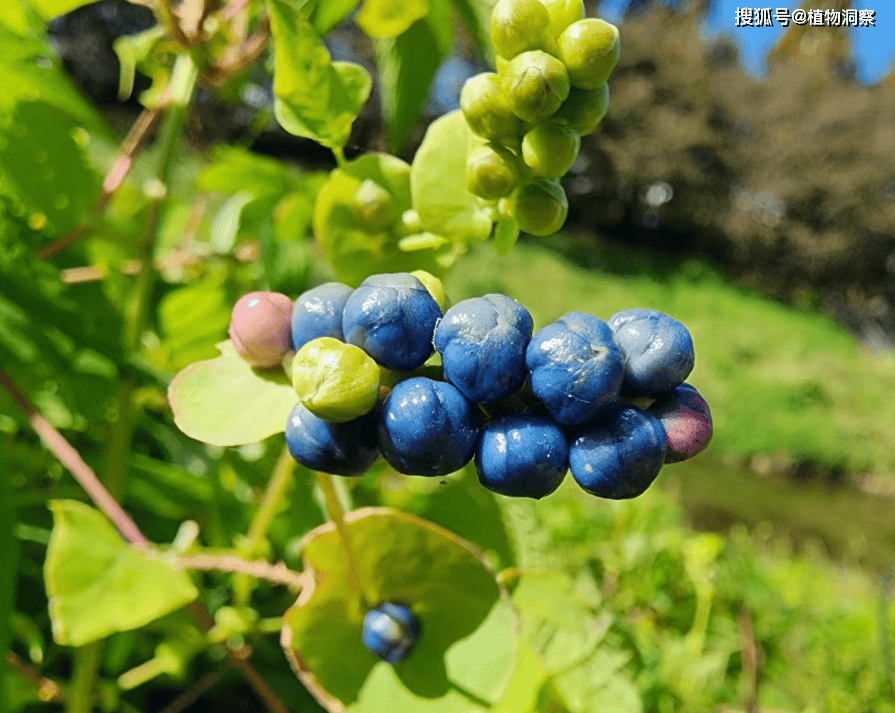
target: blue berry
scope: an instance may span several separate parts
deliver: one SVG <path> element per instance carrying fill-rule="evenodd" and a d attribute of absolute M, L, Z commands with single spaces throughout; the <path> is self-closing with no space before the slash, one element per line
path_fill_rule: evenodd
<path fill-rule="evenodd" d="M 575 480 L 587 492 L 603 498 L 620 499 L 632 498 L 641 495 L 656 478 L 664 462 L 666 451 L 666 438 L 661 423 L 653 416 L 635 407 L 616 404 L 605 411 L 597 421 L 582 428 L 571 441 L 569 455 L 569 466 Z"/>
<path fill-rule="evenodd" d="M 420 627 L 412 613 L 404 604 L 384 603 L 367 612 L 364 617 L 362 633 L 362 639 L 365 646 L 378 657 L 387 662 L 393 664 L 402 661 L 414 647 L 419 637 Z"/>
<path fill-rule="evenodd" d="M 682 323 L 666 314 L 654 309 L 623 309 L 608 320 L 615 341 L 624 356 L 625 373 L 622 389 L 623 394 L 634 396 L 659 396 L 671 392 L 687 378 L 694 366 L 694 349 L 692 339 L 687 329 Z"/>
<path fill-rule="evenodd" d="M 295 302 L 291 318 L 291 330 L 293 347 L 297 352 L 304 344 L 320 337 L 329 337 L 344 341 L 342 330 L 342 314 L 345 303 L 351 293 L 351 287 L 340 283 L 328 282 L 304 292 Z"/>
<path fill-rule="evenodd" d="M 666 435 L 666 450 L 665 463 L 674 463 L 683 461 L 693 457 L 703 451 L 708 445 L 712 437 L 713 429 L 711 413 L 708 404 L 698 391 L 691 384 L 683 383 L 674 390 L 671 394 L 656 401 L 647 411 L 660 420 Z"/>
<path fill-rule="evenodd" d="M 414 377 L 396 384 L 380 408 L 378 433 L 380 449 L 385 460 L 398 472 L 409 475 L 437 476 L 451 473 L 463 467 L 472 459 L 479 431 L 477 416 L 468 400 L 451 384 L 422 377 Z"/>
<path fill-rule="evenodd" d="M 621 353 L 613 341 L 612 333 L 607 324 L 588 313 L 572 312 L 538 331 L 529 343 L 526 353 L 526 364 L 531 373 L 531 388 L 557 422 L 564 425 L 578 425 L 591 421 L 604 406 L 617 400 L 624 372 Z"/>
<path fill-rule="evenodd" d="M 526 414 L 518 414 L 499 418 L 484 426 L 476 451 L 475 462 L 480 482 L 486 488 L 502 495 L 527 497 L 539 499 L 555 491 L 561 484 L 568 466 L 568 445 L 563 429 L 554 422 L 544 417 Z"/>
<path fill-rule="evenodd" d="M 329 422 L 315 416 L 299 403 L 293 409 L 288 416 L 285 433 L 287 447 L 294 460 L 310 469 L 343 476 L 361 475 L 371 466 L 378 456 L 375 412 L 371 412 L 356 419 L 340 423 Z"/>
<path fill-rule="evenodd" d="M 493 402 L 510 395 L 520 387 L 526 378 L 525 351 L 531 338 L 533 321 L 527 309 L 509 297 L 499 294 L 489 294 L 482 297 L 465 300 L 450 308 L 438 324 L 434 338 L 435 347 L 441 355 L 445 378 L 454 385 L 470 400 L 477 403 Z"/>
<path fill-rule="evenodd" d="M 362 348 L 380 365 L 398 371 L 409 371 L 420 367 L 434 351 L 432 340 L 435 327 L 442 314 L 435 300 L 417 278 L 407 273 L 371 275 L 348 297 L 343 312 L 343 333 L 346 341 Z"/>

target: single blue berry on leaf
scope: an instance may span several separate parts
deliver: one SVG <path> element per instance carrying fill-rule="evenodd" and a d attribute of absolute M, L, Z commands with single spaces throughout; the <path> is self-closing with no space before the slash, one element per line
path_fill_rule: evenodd
<path fill-rule="evenodd" d="M 396 384 L 380 407 L 378 433 L 380 450 L 386 461 L 398 472 L 409 475 L 436 476 L 448 474 L 460 469 L 472 459 L 479 431 L 478 417 L 469 401 L 451 384 L 422 377 L 414 377 Z"/>
<path fill-rule="evenodd" d="M 363 644 L 380 659 L 393 664 L 402 661 L 414 647 L 419 637 L 420 627 L 412 612 L 405 605 L 392 603 L 383 603 L 367 612 L 364 617 L 362 635 Z"/>
<path fill-rule="evenodd" d="M 538 331 L 529 343 L 526 353 L 526 364 L 531 373 L 531 388 L 557 422 L 564 425 L 578 425 L 591 421 L 604 406 L 617 400 L 624 371 L 621 353 L 613 341 L 612 333 L 607 324 L 588 313 L 572 312 Z"/>
<path fill-rule="evenodd" d="M 353 420 L 337 423 L 323 420 L 314 415 L 299 403 L 293 409 L 288 416 L 285 432 L 286 445 L 292 457 L 301 464 L 310 469 L 337 475 L 349 476 L 362 475 L 373 463 L 378 455 L 375 412 L 371 412 Z"/>
<path fill-rule="evenodd" d="M 652 309 L 637 308 L 624 310 L 612 316 L 607 322 L 612 330 L 615 342 L 624 355 L 625 374 L 622 389 L 623 395 L 638 396 L 659 396 L 670 393 L 685 380 L 692 370 L 695 360 L 693 343 L 690 333 L 682 323 L 666 314 Z"/>
<path fill-rule="evenodd" d="M 616 404 L 607 408 L 596 421 L 583 427 L 571 440 L 569 454 L 569 466 L 574 479 L 586 491 L 602 498 L 623 499 L 639 496 L 652 484 L 664 463 L 666 450 L 665 433 L 660 422 L 653 416 L 635 407 Z"/>
<path fill-rule="evenodd" d="M 521 386 L 527 375 L 525 364 L 525 351 L 531 338 L 533 320 L 527 309 L 511 298 L 500 294 L 489 294 L 484 296 L 465 300 L 455 305 L 446 312 L 435 331 L 434 344 L 441 356 L 445 378 L 456 387 L 470 400 L 477 403 L 494 402 L 511 394 Z"/>
<path fill-rule="evenodd" d="M 371 275 L 348 297 L 343 312 L 343 333 L 346 341 L 362 348 L 379 364 L 395 371 L 409 371 L 420 367 L 434 351 L 432 341 L 435 325 L 442 315 L 438 304 L 419 279 L 408 273 Z"/>
<path fill-rule="evenodd" d="M 321 337 L 330 337 L 344 342 L 342 330 L 342 314 L 345 303 L 352 290 L 348 285 L 334 282 L 328 282 L 315 287 L 299 296 L 294 305 L 291 318 L 291 330 L 294 349 L 299 350 L 304 344 Z"/>
<path fill-rule="evenodd" d="M 568 466 L 568 445 L 564 431 L 558 424 L 544 417 L 528 414 L 518 414 L 502 417 L 490 422 L 483 428 L 477 447 L 475 461 L 480 483 L 486 488 L 502 495 L 527 497 L 539 499 L 555 491 L 561 484 Z"/>

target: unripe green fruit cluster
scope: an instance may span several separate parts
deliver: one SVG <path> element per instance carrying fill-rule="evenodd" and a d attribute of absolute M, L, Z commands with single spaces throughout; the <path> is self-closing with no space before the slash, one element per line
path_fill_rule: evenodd
<path fill-rule="evenodd" d="M 620 48 L 618 29 L 601 19 L 585 17 L 583 0 L 498 0 L 491 15 L 490 33 L 497 60 L 498 73 L 488 72 L 469 78 L 461 91 L 460 106 L 471 132 L 486 142 L 470 149 L 467 161 L 466 183 L 469 191 L 487 201 L 499 200 L 502 217 L 515 219 L 520 229 L 537 236 L 550 235 L 563 227 L 569 203 L 558 181 L 570 169 L 580 149 L 581 136 L 594 132 L 607 113 L 609 96 L 606 81 L 618 61 Z"/>

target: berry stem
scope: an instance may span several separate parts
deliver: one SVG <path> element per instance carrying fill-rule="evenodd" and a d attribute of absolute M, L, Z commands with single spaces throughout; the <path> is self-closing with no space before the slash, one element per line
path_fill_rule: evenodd
<path fill-rule="evenodd" d="M 345 513 L 337 495 L 332 476 L 321 472 L 316 472 L 315 474 L 325 499 L 327 513 L 335 528 L 346 557 L 346 574 L 349 584 L 356 589 L 360 589 L 360 581 L 349 533 L 344 518 Z"/>
<path fill-rule="evenodd" d="M 285 446 L 276 464 L 264 495 L 244 541 L 238 549 L 238 556 L 243 559 L 253 559 L 263 552 L 268 530 L 284 499 L 292 482 L 295 462 Z M 250 576 L 238 576 L 234 582 L 234 598 L 239 606 L 247 605 L 254 583 Z"/>

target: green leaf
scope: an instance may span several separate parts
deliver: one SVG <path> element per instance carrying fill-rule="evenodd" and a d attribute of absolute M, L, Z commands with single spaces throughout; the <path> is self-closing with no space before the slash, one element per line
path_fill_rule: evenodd
<path fill-rule="evenodd" d="M 217 146 L 214 151 L 211 160 L 196 179 L 196 189 L 202 191 L 212 191 L 227 194 L 247 191 L 257 198 L 265 196 L 277 196 L 295 187 L 298 182 L 298 178 L 294 171 L 284 162 L 256 154 L 244 149 L 232 146 Z"/>
<path fill-rule="evenodd" d="M 574 581 L 559 572 L 544 571 L 524 573 L 513 595 L 513 601 L 520 613 L 523 634 L 548 670 L 555 670 L 574 665 L 587 659 L 606 634 L 610 621 L 607 616 L 598 616 L 594 602 L 589 602 L 578 590 Z"/>
<path fill-rule="evenodd" d="M 227 200 L 216 215 L 213 222 L 210 246 L 213 252 L 223 255 L 229 254 L 235 244 L 240 227 L 243 210 L 251 202 L 256 199 L 250 191 L 241 191 L 236 193 Z"/>
<path fill-rule="evenodd" d="M 166 368 L 175 371 L 200 359 L 215 356 L 215 347 L 225 334 L 230 320 L 232 306 L 222 285 L 213 281 L 206 282 L 174 289 L 163 297 L 159 305 L 159 324 L 162 337 L 161 351 L 164 355 Z"/>
<path fill-rule="evenodd" d="M 0 560 L 5 564 L 0 575 L 0 620 L 3 624 L 0 628 L 0 649 L 8 651 L 12 642 L 11 624 L 15 606 L 18 571 L 17 563 L 19 556 L 18 543 L 14 535 L 18 515 L 12 485 L 12 480 L 9 476 L 0 477 Z M 6 703 L 9 699 L 10 681 L 9 671 L 5 659 L 0 665 L 0 702 Z M 5 448 L 0 457 L 0 468 L 6 473 L 12 472 Z"/>
<path fill-rule="evenodd" d="M 444 273 L 447 261 L 451 258 L 452 246 L 403 253 L 398 244 L 401 238 L 399 221 L 387 229 L 376 233 L 368 232 L 355 217 L 353 206 L 354 195 L 364 180 L 371 180 L 390 194 L 395 214 L 399 216 L 410 207 L 410 167 L 398 158 L 387 154 L 369 153 L 334 170 L 318 195 L 314 215 L 314 232 L 321 247 L 339 279 L 348 284 L 356 286 L 369 275 L 378 273 L 408 271 L 423 269 L 439 276 Z"/>
<path fill-rule="evenodd" d="M 491 713 L 533 713 L 540 693 L 547 679 L 547 674 L 541 661 L 531 648 L 526 642 L 521 642 L 518 648 L 517 659 L 517 665 L 507 686 L 505 694 L 496 706 L 492 709 Z"/>
<path fill-rule="evenodd" d="M 370 38 L 385 38 L 396 37 L 404 32 L 415 22 L 426 15 L 430 9 L 427 0 L 364 0 L 355 20 L 358 25 Z"/>
<path fill-rule="evenodd" d="M 195 516 L 196 512 L 209 505 L 214 496 L 214 489 L 210 480 L 182 467 L 138 453 L 131 454 L 130 468 L 126 483 L 127 503 L 176 521 Z"/>
<path fill-rule="evenodd" d="M 40 15 L 40 17 L 46 20 L 68 13 L 78 8 L 89 4 L 92 0 L 27 0 L 29 5 Z"/>
<path fill-rule="evenodd" d="M 453 37 L 450 11 L 445 0 L 431 0 L 428 14 L 416 21 L 397 37 L 381 39 L 375 42 L 376 61 L 379 71 L 380 92 L 383 114 L 387 125 L 389 146 L 393 153 L 401 149 L 416 127 L 430 94 L 433 79 L 442 60 L 450 50 Z"/>
<path fill-rule="evenodd" d="M 495 1 L 491 0 L 451 0 L 454 6 L 474 40 L 477 47 L 486 51 L 489 59 L 493 61 L 493 52 L 490 39 L 490 19 Z"/>
<path fill-rule="evenodd" d="M 56 643 L 79 646 L 120 631 L 136 629 L 194 600 L 199 594 L 187 575 L 125 542 L 102 513 L 78 501 L 58 500 L 50 503 L 54 518 L 54 526 L 48 548 L 45 566 L 45 578 L 54 637 Z"/>
<path fill-rule="evenodd" d="M 169 386 L 168 397 L 174 416 L 175 423 L 185 435 L 209 444 L 221 446 L 239 446 L 257 442 L 284 430 L 288 414 L 298 401 L 290 380 L 281 369 L 255 370 L 237 354 L 230 341 L 217 344 L 221 356 L 191 364 L 177 374 Z"/>
<path fill-rule="evenodd" d="M 497 606 L 499 591 L 493 576 L 472 546 L 445 530 L 414 516 L 385 508 L 368 508 L 351 512 L 346 519 L 356 568 L 356 579 L 349 577 L 344 550 L 332 525 L 321 526 L 307 535 L 302 548 L 308 582 L 298 602 L 286 614 L 282 641 L 297 675 L 319 700 L 360 713 L 482 712 L 500 697 L 515 661 L 511 611 Z M 422 632 L 415 648 L 405 660 L 393 666 L 380 662 L 360 641 L 364 611 L 386 600 L 405 603 L 419 620 Z"/>
<path fill-rule="evenodd" d="M 283 0 L 269 0 L 272 32 L 276 40 L 274 86 L 276 116 L 283 128 L 295 135 L 310 138 L 330 148 L 342 147 L 347 142 L 353 121 L 368 98 L 372 85 L 372 80 L 368 72 L 359 65 L 342 62 L 333 63 L 325 47 L 309 21 L 293 6 Z"/>
<path fill-rule="evenodd" d="M 145 31 L 130 35 L 124 35 L 115 39 L 113 43 L 113 48 L 120 61 L 119 100 L 123 101 L 129 98 L 133 91 L 135 77 L 138 66 L 149 57 L 155 47 L 168 34 L 164 27 L 158 25 Z"/>
<path fill-rule="evenodd" d="M 20 36 L 6 27 L 0 26 L 0 86 L 4 87 L 0 95 L 0 123 L 5 127 L 9 125 L 13 107 L 23 101 L 43 104 L 53 107 L 76 120 L 89 132 L 98 134 L 104 139 L 112 139 L 111 134 L 104 120 L 95 107 L 76 90 L 46 41 L 39 40 L 36 31 L 34 36 Z M 1 3 L 5 6 L 16 5 L 17 3 Z"/>
<path fill-rule="evenodd" d="M 503 513 L 498 503 L 498 496 L 481 486 L 471 465 L 464 468 L 461 477 L 453 477 L 447 480 L 424 478 L 407 479 L 403 476 L 396 476 L 402 480 L 400 489 L 387 482 L 382 483 L 378 495 L 386 504 L 416 515 L 443 527 L 473 543 L 487 555 L 495 557 L 500 568 L 516 565 L 516 559 Z"/>
<path fill-rule="evenodd" d="M 100 194 L 100 179 L 90 166 L 83 148 L 73 139 L 75 127 L 70 120 L 44 103 L 19 103 L 11 117 L 8 130 L 0 134 L 0 189 L 20 205 L 32 230 L 41 231 L 46 230 L 60 234 L 82 222 Z"/>
<path fill-rule="evenodd" d="M 413 204 L 426 231 L 444 235 L 458 241 L 474 241 L 487 239 L 491 233 L 493 209 L 484 203 L 467 189 L 465 181 L 467 150 L 472 137 L 461 111 L 457 110 L 441 117 L 431 124 L 420 147 L 415 156 L 411 170 L 411 188 Z"/>
<path fill-rule="evenodd" d="M 319 0 L 315 2 L 306 4 L 304 7 L 311 5 L 309 18 L 317 33 L 321 36 L 326 36 L 329 32 L 346 19 L 359 4 L 359 0 Z"/>

